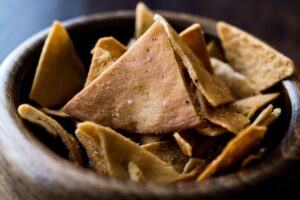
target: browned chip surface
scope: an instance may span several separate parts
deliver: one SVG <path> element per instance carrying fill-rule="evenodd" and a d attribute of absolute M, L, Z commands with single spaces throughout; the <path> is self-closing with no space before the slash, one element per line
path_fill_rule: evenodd
<path fill-rule="evenodd" d="M 30 99 L 35 101 L 44 107 L 50 107 L 64 103 L 73 97 L 83 86 L 86 74 L 84 67 L 76 53 L 72 41 L 71 41 L 67 32 L 59 22 L 55 21 L 43 47 L 37 68 L 35 74 L 29 97 Z"/>
<path fill-rule="evenodd" d="M 45 114 L 37 109 L 27 104 L 23 104 L 18 107 L 18 112 L 20 116 L 24 119 L 25 119 L 46 129 L 51 135 L 56 136 L 58 135 L 62 140 L 62 141 L 69 152 L 69 159 L 77 164 L 81 165 L 83 162 L 82 156 L 78 145 L 77 142 L 73 136 L 67 132 L 66 131 L 58 122 Z"/>
<path fill-rule="evenodd" d="M 78 128 L 83 131 L 87 128 L 85 127 L 95 126 L 95 129 L 100 138 L 102 149 L 103 147 L 104 156 L 107 161 L 109 173 L 112 177 L 121 178 L 125 179 L 129 178 L 128 165 L 131 162 L 138 166 L 144 177 L 146 181 L 150 181 L 165 182 L 170 180 L 178 176 L 178 172 L 174 168 L 163 161 L 127 138 L 109 128 L 101 126 L 91 122 L 85 122 L 78 124 Z"/>
<path fill-rule="evenodd" d="M 90 68 L 88 74 L 85 84 L 85 86 L 86 86 L 96 78 L 116 60 L 126 52 L 127 48 L 113 37 L 103 37 L 98 40 L 92 52 L 93 55 Z"/>
<path fill-rule="evenodd" d="M 267 94 L 262 94 L 238 100 L 233 103 L 232 104 L 232 105 L 236 111 L 250 118 L 255 114 L 257 110 L 261 109 L 261 108 L 269 103 L 275 99 L 281 94 L 279 93 L 271 93 Z"/>
<path fill-rule="evenodd" d="M 218 157 L 210 163 L 204 171 L 198 176 L 197 181 L 201 181 L 212 176 L 217 173 L 225 172 L 227 170 L 231 167 L 237 164 L 250 154 L 263 138 L 267 130 L 267 128 L 263 126 L 250 126 L 242 131 L 229 142 Z"/>
<path fill-rule="evenodd" d="M 183 154 L 174 140 L 167 140 L 165 141 L 155 142 L 140 146 L 146 149 L 148 151 L 152 153 L 159 158 L 164 161 L 171 166 L 173 166 L 176 170 L 176 171 L 181 173 L 182 172 L 186 162 L 188 161 L 188 157 Z"/>
<path fill-rule="evenodd" d="M 191 49 L 194 53 L 203 63 L 205 67 L 208 71 L 212 73 L 213 72 L 210 61 L 208 55 L 205 42 L 204 33 L 202 30 L 200 25 L 198 24 L 193 24 L 181 32 L 179 35 L 183 40 Z"/>
<path fill-rule="evenodd" d="M 249 119 L 243 115 L 236 112 L 234 108 L 230 106 L 225 106 L 213 107 L 211 106 L 200 92 L 201 91 L 196 91 L 196 94 L 200 103 L 204 116 L 211 122 L 227 129 L 228 131 L 236 134 L 243 129 L 246 125 L 250 123 Z"/>
<path fill-rule="evenodd" d="M 151 11 L 143 2 L 139 2 L 136 7 L 135 17 L 135 38 L 138 38 L 145 33 L 150 26 L 154 23 L 153 17 L 153 13 Z"/>
<path fill-rule="evenodd" d="M 88 124 L 84 126 L 84 129 L 80 126 L 79 125 L 75 132 L 77 138 L 82 145 L 85 149 L 87 153 L 89 159 L 92 164 L 92 166 L 96 171 L 98 173 L 102 175 L 107 175 L 109 174 L 107 164 L 107 162 L 104 156 L 103 150 L 101 144 L 99 133 L 97 131 L 95 126 Z"/>
<path fill-rule="evenodd" d="M 126 53 L 89 85 L 85 88 L 64 106 L 63 110 L 70 115 L 82 121 L 93 121 L 100 124 L 114 128 L 118 128 L 139 133 L 163 133 L 176 131 L 195 127 L 200 121 L 194 105 L 186 87 L 181 70 L 177 63 L 173 49 L 169 39 L 163 27 L 160 23 L 155 23 Z"/>
<path fill-rule="evenodd" d="M 216 106 L 230 102 L 234 100 L 234 97 L 230 90 L 225 83 L 207 71 L 203 64 L 192 51 L 178 35 L 176 32 L 168 23 L 164 18 L 157 14 L 154 17 L 156 21 L 157 21 L 163 25 L 172 43 L 175 52 L 181 60 L 184 66 L 186 67 L 190 77 L 194 83 L 201 92 L 204 95 L 211 105 Z"/>
<path fill-rule="evenodd" d="M 236 70 L 247 77 L 254 85 L 257 90 L 260 91 L 264 90 L 270 87 L 282 79 L 288 77 L 293 73 L 295 68 L 294 64 L 290 59 L 285 56 L 258 39 L 251 35 L 231 25 L 224 22 L 217 22 L 217 30 L 222 43 L 225 53 L 227 59 L 230 65 Z"/>

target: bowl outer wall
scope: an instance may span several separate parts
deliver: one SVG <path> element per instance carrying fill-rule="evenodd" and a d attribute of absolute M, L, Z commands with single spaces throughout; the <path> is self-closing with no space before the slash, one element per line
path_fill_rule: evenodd
<path fill-rule="evenodd" d="M 0 180 L 0 196 L 16 199 L 175 199 L 192 199 L 196 198 L 209 199 L 225 199 L 254 196 L 262 193 L 266 194 L 288 182 L 298 174 L 300 156 L 299 95 L 300 87 L 297 73 L 287 80 L 283 81 L 283 86 L 290 108 L 290 119 L 289 127 L 281 144 L 272 153 L 268 158 L 255 167 L 217 178 L 213 178 L 200 183 L 158 184 L 148 183 L 144 184 L 98 176 L 93 171 L 77 167 L 68 161 L 58 156 L 33 136 L 18 116 L 17 111 L 19 88 L 18 81 L 26 74 L 21 72 L 24 58 L 36 49 L 40 48 L 50 28 L 36 34 L 24 42 L 5 59 L 0 68 L 0 143 L 0 167 L 1 171 Z M 68 30 L 91 23 L 101 24 L 108 21 L 134 21 L 134 11 L 120 11 L 110 13 L 98 14 L 76 18 L 65 22 L 64 24 Z M 208 19 L 181 13 L 169 12 L 159 12 L 178 27 L 186 27 L 193 23 L 200 23 L 207 34 L 216 36 L 215 21 Z"/>

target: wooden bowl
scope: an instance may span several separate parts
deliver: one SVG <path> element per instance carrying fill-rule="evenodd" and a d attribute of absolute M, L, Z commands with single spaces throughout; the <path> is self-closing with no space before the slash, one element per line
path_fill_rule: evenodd
<path fill-rule="evenodd" d="M 270 131 L 272 135 L 271 149 L 261 162 L 253 167 L 223 176 L 209 179 L 200 183 L 157 184 L 151 183 L 137 183 L 129 181 L 124 181 L 100 176 L 89 170 L 77 167 L 52 151 L 41 142 L 24 123 L 17 114 L 17 106 L 21 103 L 26 102 L 34 73 L 44 40 L 50 29 L 46 29 L 27 40 L 9 55 L 0 68 L 0 149 L 0 196 L 6 199 L 111 199 L 229 199 L 235 197 L 254 197 L 262 194 L 266 196 L 283 185 L 289 184 L 288 180 L 296 174 L 300 159 L 299 90 L 299 75 L 294 75 L 278 84 L 275 88 L 282 92 L 279 102 L 284 111 L 282 116 Z M 91 59 L 90 52 L 98 37 L 112 35 L 124 43 L 133 36 L 134 24 L 134 12 L 122 11 L 81 17 L 65 22 L 67 28 L 79 54 L 87 67 Z M 207 38 L 216 38 L 215 21 L 185 14 L 168 12 L 161 12 L 179 31 L 194 23 L 200 23 L 205 30 Z"/>

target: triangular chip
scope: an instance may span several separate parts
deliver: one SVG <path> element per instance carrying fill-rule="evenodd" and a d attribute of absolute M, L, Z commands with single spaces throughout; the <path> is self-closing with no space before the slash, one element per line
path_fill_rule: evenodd
<path fill-rule="evenodd" d="M 235 96 L 239 98 L 242 98 L 255 95 L 256 94 L 258 94 L 258 92 L 255 88 L 253 84 L 243 75 L 235 71 L 234 70 L 231 66 L 226 63 L 215 58 L 211 58 L 210 60 L 212 65 L 213 70 L 215 75 L 225 82 Z"/>
<path fill-rule="evenodd" d="M 201 28 L 199 24 L 193 24 L 181 32 L 179 35 L 183 40 L 191 49 L 194 53 L 203 63 L 205 67 L 208 71 L 212 73 L 213 72 L 212 68 L 208 55 L 205 42 L 204 33 Z"/>
<path fill-rule="evenodd" d="M 120 178 L 124 179 L 129 178 L 128 167 L 129 162 L 135 163 L 139 168 L 147 181 L 151 181 L 164 182 L 174 178 L 178 176 L 178 172 L 172 167 L 152 154 L 129 139 L 116 132 L 109 128 L 98 125 L 91 122 L 84 122 L 78 124 L 78 128 L 82 131 L 94 125 L 96 134 L 100 137 L 101 143 L 105 157 L 107 161 L 109 172 L 112 177 Z"/>
<path fill-rule="evenodd" d="M 73 117 L 83 121 L 93 121 L 97 123 L 117 129 L 121 129 L 133 132 L 144 133 L 164 133 L 182 130 L 194 127 L 198 124 L 200 120 L 183 78 L 182 70 L 178 65 L 169 39 L 163 27 L 160 23 L 155 23 L 130 49 L 111 66 L 89 85 L 85 88 L 64 106 L 63 110 Z"/>
<path fill-rule="evenodd" d="M 98 40 L 92 52 L 93 55 L 90 68 L 88 74 L 85 84 L 85 87 L 97 77 L 115 61 L 122 55 L 126 52 L 127 48 L 113 37 L 103 37 Z"/>
<path fill-rule="evenodd" d="M 84 67 L 77 55 L 72 42 L 63 26 L 59 22 L 55 21 L 49 34 L 44 44 L 37 68 L 35 74 L 29 97 L 30 99 L 35 101 L 44 107 L 52 107 L 64 103 L 73 97 L 83 86 L 86 74 Z"/>
<path fill-rule="evenodd" d="M 188 157 L 183 154 L 174 140 L 168 140 L 164 141 L 154 142 L 140 146 L 144 148 L 148 151 L 152 153 L 159 158 L 164 161 L 171 166 L 173 166 L 176 170 L 176 171 L 181 173 L 182 172 L 186 162 L 188 161 Z"/>
<path fill-rule="evenodd" d="M 75 132 L 77 138 L 82 145 L 85 149 L 92 166 L 95 170 L 98 173 L 102 175 L 107 175 L 109 174 L 108 169 L 107 162 L 104 156 L 104 153 L 102 148 L 101 143 L 100 137 L 95 126 L 93 125 L 85 124 L 83 131 L 79 125 Z"/>
<path fill-rule="evenodd" d="M 267 130 L 267 128 L 263 126 L 250 126 L 245 129 L 235 136 L 226 146 L 218 157 L 210 163 L 204 171 L 198 176 L 197 181 L 201 181 L 217 173 L 224 172 L 230 168 L 238 164 L 252 152 L 263 138 Z"/>
<path fill-rule="evenodd" d="M 211 57 L 216 58 L 220 60 L 224 60 L 224 56 L 219 46 L 217 45 L 215 40 L 211 40 L 207 45 L 207 50 L 209 57 Z"/>
<path fill-rule="evenodd" d="M 231 25 L 224 22 L 217 22 L 217 30 L 223 46 L 225 53 L 227 59 L 229 63 L 234 69 L 248 78 L 259 92 L 270 87 L 279 81 L 289 76 L 293 73 L 295 68 L 294 64 L 291 60 L 263 42 L 251 35 Z"/>
<path fill-rule="evenodd" d="M 198 135 L 192 133 L 186 132 L 175 132 L 173 135 L 174 138 L 183 154 L 187 156 L 191 157 L 193 152 L 193 146 L 195 145 L 196 141 Z"/>
<path fill-rule="evenodd" d="M 153 18 L 153 14 L 149 8 L 142 2 L 139 2 L 136 7 L 135 20 L 135 38 L 138 38 L 145 33 L 148 29 L 154 22 Z"/>
<path fill-rule="evenodd" d="M 279 93 L 270 93 L 268 94 L 262 94 L 254 96 L 253 96 L 235 101 L 232 105 L 236 111 L 250 118 L 255 114 L 257 110 L 261 109 L 261 108 L 275 99 L 281 94 Z"/>
<path fill-rule="evenodd" d="M 37 109 L 27 104 L 21 104 L 18 108 L 18 112 L 20 116 L 24 119 L 29 121 L 42 127 L 54 137 L 59 136 L 64 144 L 66 148 L 69 152 L 69 159 L 75 163 L 79 165 L 82 165 L 83 161 L 83 159 L 77 142 L 74 137 L 65 130 L 58 122 Z"/>
<path fill-rule="evenodd" d="M 204 95 L 211 105 L 216 106 L 230 102 L 234 100 L 234 97 L 229 89 L 224 82 L 208 72 L 201 61 L 192 51 L 178 35 L 176 32 L 162 16 L 155 14 L 154 19 L 163 25 L 172 43 L 175 52 L 180 59 L 184 67 L 186 67 L 190 77 L 194 83 L 201 92 Z"/>
<path fill-rule="evenodd" d="M 236 111 L 233 107 L 227 105 L 216 107 L 211 106 L 200 92 L 199 90 L 195 92 L 197 96 L 202 110 L 205 117 L 211 122 L 227 129 L 228 131 L 236 134 L 243 129 L 246 125 L 250 123 L 249 119 L 243 115 L 237 112 Z"/>

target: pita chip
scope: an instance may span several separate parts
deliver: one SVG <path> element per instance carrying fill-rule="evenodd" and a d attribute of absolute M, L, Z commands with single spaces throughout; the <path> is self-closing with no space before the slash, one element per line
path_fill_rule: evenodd
<path fill-rule="evenodd" d="M 231 167 L 241 162 L 249 155 L 250 155 L 264 137 L 267 130 L 266 126 L 255 126 L 253 125 L 243 130 L 229 142 L 218 157 L 210 163 L 202 173 L 198 176 L 197 180 L 198 182 L 208 178 L 215 174 L 227 171 Z"/>
<path fill-rule="evenodd" d="M 206 98 L 211 105 L 216 106 L 230 102 L 234 100 L 234 97 L 230 90 L 224 82 L 208 72 L 201 61 L 185 43 L 178 35 L 176 32 L 162 16 L 155 14 L 154 19 L 163 25 L 172 43 L 175 52 L 178 56 L 184 67 L 185 66 L 191 79 L 196 86 Z"/>
<path fill-rule="evenodd" d="M 259 93 L 255 88 L 253 84 L 243 75 L 233 70 L 231 66 L 224 62 L 215 58 L 211 58 L 210 60 L 212 65 L 213 70 L 215 75 L 225 82 L 235 96 L 240 99 L 245 97 L 252 96 Z"/>
<path fill-rule="evenodd" d="M 273 121 L 277 119 L 281 113 L 281 110 L 282 109 L 278 108 L 273 109 L 273 105 L 271 104 L 261 112 L 254 121 L 253 124 L 254 125 L 266 126 L 270 125 Z"/>
<path fill-rule="evenodd" d="M 217 31 L 221 41 L 227 59 L 230 65 L 237 71 L 247 77 L 258 91 L 262 91 L 272 86 L 276 83 L 285 78 L 293 74 L 295 66 L 293 62 L 288 58 L 263 42 L 246 32 L 241 30 L 238 28 L 224 22 L 217 22 Z"/>
<path fill-rule="evenodd" d="M 198 135 L 192 134 L 193 133 L 183 132 L 175 132 L 173 135 L 174 138 L 182 152 L 184 154 L 187 156 L 191 157 L 193 152 L 193 146 L 195 145 L 196 141 Z"/>
<path fill-rule="evenodd" d="M 142 2 L 139 2 L 136 7 L 135 20 L 135 38 L 138 38 L 145 33 L 148 29 L 154 22 L 153 18 L 153 14 L 151 10 Z"/>
<path fill-rule="evenodd" d="M 155 142 L 140 146 L 144 148 L 148 151 L 152 153 L 159 158 L 165 162 L 169 165 L 175 167 L 176 171 L 181 173 L 182 172 L 186 162 L 188 161 L 188 157 L 183 154 L 174 140 L 167 140 L 163 141 Z"/>
<path fill-rule="evenodd" d="M 128 171 L 130 179 L 130 180 L 138 182 L 141 181 L 145 181 L 145 178 L 142 171 L 141 170 L 134 162 L 130 161 L 128 164 Z"/>
<path fill-rule="evenodd" d="M 186 174 L 190 172 L 198 166 L 202 167 L 200 168 L 204 168 L 204 167 L 206 163 L 206 161 L 202 159 L 198 158 L 190 158 L 184 167 L 184 169 L 182 173 L 182 174 Z"/>
<path fill-rule="evenodd" d="M 236 134 L 243 129 L 246 125 L 250 123 L 249 119 L 243 115 L 235 111 L 233 107 L 225 105 L 224 106 L 214 107 L 209 104 L 205 98 L 200 92 L 201 91 L 196 91 L 196 94 L 200 103 L 202 112 L 203 112 L 205 117 L 212 123 L 216 124 L 225 128 L 230 132 Z"/>
<path fill-rule="evenodd" d="M 199 165 L 198 165 L 189 172 L 185 174 L 183 174 L 175 178 L 172 182 L 180 182 L 195 181 L 195 180 L 203 170 L 203 167 Z"/>
<path fill-rule="evenodd" d="M 52 107 L 66 102 L 74 96 L 83 86 L 86 74 L 84 67 L 77 55 L 72 42 L 67 32 L 59 22 L 55 21 L 49 34 L 48 35 L 43 47 L 42 51 L 35 74 L 29 97 L 30 99 L 35 101 L 43 107 Z"/>
<path fill-rule="evenodd" d="M 211 40 L 207 45 L 207 50 L 209 57 L 211 57 L 216 58 L 220 60 L 224 60 L 224 57 L 222 52 L 219 46 L 217 45 L 215 40 Z"/>
<path fill-rule="evenodd" d="M 82 145 L 85 149 L 87 153 L 87 155 L 92 165 L 96 172 L 102 175 L 107 175 L 109 174 L 108 169 L 107 162 L 104 156 L 103 148 L 102 147 L 100 137 L 95 126 L 90 124 L 86 124 L 83 130 L 81 126 L 77 126 L 77 128 L 75 132 L 77 138 Z"/>
<path fill-rule="evenodd" d="M 91 126 L 95 127 L 96 134 L 100 137 L 101 144 L 108 167 L 109 174 L 113 177 L 124 179 L 129 178 L 128 165 L 132 161 L 140 170 L 147 181 L 165 182 L 178 176 L 178 172 L 174 168 L 158 158 L 148 151 L 132 141 L 111 129 L 91 122 L 83 122 L 78 124 L 78 128 L 83 131 Z"/>
<path fill-rule="evenodd" d="M 192 99 L 187 89 L 181 69 L 177 63 L 173 49 L 169 39 L 163 27 L 160 23 L 155 23 L 129 50 L 90 84 L 86 87 L 65 105 L 62 110 L 73 117 L 82 121 L 91 121 L 116 129 L 121 129 L 133 132 L 149 134 L 158 133 L 166 133 L 175 131 L 188 129 L 196 126 L 200 120 Z"/>
<path fill-rule="evenodd" d="M 45 108 L 43 108 L 39 109 L 47 115 L 53 116 L 56 117 L 65 118 L 69 118 L 70 116 L 62 111 L 63 110 L 57 110 Z"/>
<path fill-rule="evenodd" d="M 204 33 L 199 24 L 193 24 L 181 32 L 179 35 L 182 39 L 190 48 L 194 53 L 202 62 L 207 70 L 212 73 L 213 72 L 210 61 L 208 55 L 205 42 Z"/>
<path fill-rule="evenodd" d="M 93 56 L 92 59 L 91 64 L 85 84 L 86 87 L 89 83 L 90 83 L 97 77 L 115 61 L 122 55 L 126 52 L 127 48 L 113 37 L 102 37 L 104 38 L 100 38 L 97 42 L 96 45 L 92 51 Z"/>
<path fill-rule="evenodd" d="M 27 104 L 21 104 L 18 108 L 18 112 L 20 116 L 24 119 L 29 121 L 42 127 L 54 137 L 59 136 L 62 140 L 62 141 L 69 152 L 69 159 L 73 162 L 79 165 L 82 165 L 83 161 L 83 159 L 78 145 L 77 142 L 74 137 L 65 130 L 57 121 L 35 108 Z"/>
<path fill-rule="evenodd" d="M 261 94 L 254 96 L 249 97 L 235 101 L 231 106 L 238 112 L 250 118 L 256 113 L 256 111 L 260 109 L 275 99 L 281 94 L 279 93 L 271 93 L 267 94 Z"/>
<path fill-rule="evenodd" d="M 162 139 L 163 135 L 149 134 L 145 135 L 140 135 L 139 138 L 139 143 L 142 145 L 152 143 L 158 142 Z"/>

